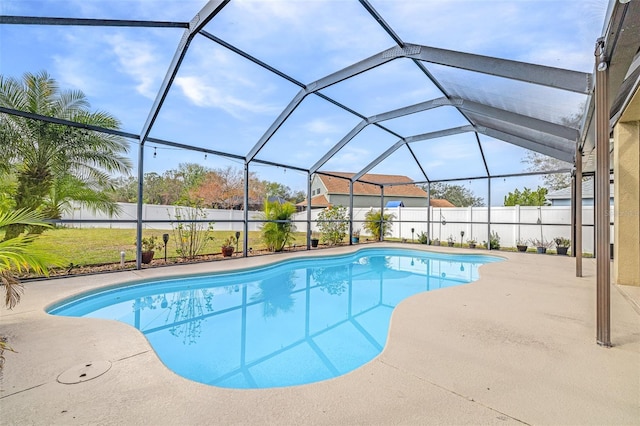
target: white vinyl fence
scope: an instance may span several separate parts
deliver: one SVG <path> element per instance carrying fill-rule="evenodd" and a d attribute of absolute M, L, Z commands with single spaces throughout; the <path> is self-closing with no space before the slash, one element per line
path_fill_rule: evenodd
<path fill-rule="evenodd" d="M 385 213 L 392 213 L 394 217 L 389 238 L 397 238 L 416 241 L 420 233 L 425 232 L 433 239 L 444 241 L 451 237 L 458 243 L 474 239 L 479 245 L 488 240 L 489 230 L 488 221 L 489 209 L 485 207 L 441 208 L 430 207 L 430 227 L 428 222 L 427 207 L 398 207 L 385 209 Z M 490 207 L 491 231 L 499 234 L 501 247 L 515 247 L 517 241 L 534 240 L 552 241 L 557 237 L 571 238 L 571 206 L 545 206 L 539 207 L 516 206 L 512 207 Z M 593 253 L 594 239 L 594 227 L 593 206 L 583 206 L 583 252 Z M 379 211 L 375 208 L 355 208 L 354 213 L 354 229 L 362 229 L 361 238 L 367 236 L 363 226 L 365 215 L 370 210 Z M 295 215 L 295 220 L 306 221 L 306 211 Z M 297 223 L 298 231 L 306 231 L 306 223 Z M 312 222 L 316 220 L 320 210 L 312 210 Z M 317 231 L 317 227 L 312 223 L 312 231 Z M 463 230 L 465 237 L 460 237 Z M 613 228 L 610 235 L 613 237 Z"/>
<path fill-rule="evenodd" d="M 490 213 L 488 207 L 442 208 L 430 208 L 430 227 L 427 222 L 429 216 L 426 207 L 408 207 L 388 208 L 384 211 L 394 215 L 390 238 L 403 238 L 409 241 L 416 240 L 421 232 L 427 232 L 430 237 L 445 241 L 451 236 L 458 243 L 474 239 L 480 244 L 484 241 L 488 241 L 489 229 L 499 235 L 501 247 L 515 247 L 517 240 L 542 240 L 551 241 L 557 237 L 570 238 L 571 211 L 569 206 L 544 206 L 540 207 L 516 206 L 514 207 L 491 207 Z M 78 207 L 66 215 L 62 219 L 82 222 L 70 223 L 66 226 L 80 227 L 135 228 L 137 204 L 119 203 L 122 213 L 110 218 L 106 215 L 99 213 L 95 214 L 86 209 Z M 158 205 L 143 205 L 143 221 L 163 221 L 145 223 L 145 229 L 172 230 L 171 222 L 179 211 L 184 216 L 188 208 L 176 206 Z M 214 230 L 243 231 L 244 212 L 237 210 L 203 209 L 204 219 L 214 222 Z M 583 206 L 583 251 L 592 253 L 594 244 L 594 224 L 593 206 Z M 365 215 L 372 208 L 355 208 L 354 213 L 354 228 L 362 231 L 361 236 L 366 238 L 367 234 L 363 226 Z M 293 217 L 298 232 L 307 232 L 307 212 L 298 212 Z M 315 209 L 311 215 L 311 231 L 317 231 L 316 221 L 321 209 Z M 249 231 L 256 231 L 260 229 L 261 223 L 249 222 Z M 249 220 L 258 220 L 261 212 L 249 211 Z M 486 225 L 490 216 L 491 226 Z M 464 230 L 464 237 L 460 236 Z"/>
<path fill-rule="evenodd" d="M 73 211 L 64 215 L 61 219 L 66 220 L 83 221 L 78 223 L 67 225 L 72 227 L 117 228 L 136 228 L 137 204 L 131 203 L 118 203 L 121 209 L 121 213 L 112 217 L 102 213 L 95 213 L 83 207 L 74 207 Z M 177 215 L 181 215 L 183 219 L 188 219 L 189 211 L 193 212 L 192 208 L 170 205 L 153 205 L 143 204 L 142 221 L 164 221 L 161 222 L 144 223 L 144 229 L 172 230 L 171 221 L 176 219 Z M 214 223 L 214 230 L 226 230 L 239 231 L 243 230 L 244 211 L 236 210 L 210 209 L 201 209 L 202 215 L 197 219 L 210 221 Z M 260 223 L 249 223 L 249 231 L 259 231 Z M 255 211 L 249 211 L 249 220 L 257 219 L 261 212 Z"/>

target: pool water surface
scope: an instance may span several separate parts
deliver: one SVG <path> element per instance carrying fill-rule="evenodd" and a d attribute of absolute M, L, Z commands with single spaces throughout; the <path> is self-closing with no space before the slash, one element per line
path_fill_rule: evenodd
<path fill-rule="evenodd" d="M 478 267 L 483 264 L 502 260 L 496 257 L 473 255 L 450 255 L 403 249 L 366 248 L 348 255 L 317 257 L 286 261 L 270 266 L 241 272 L 174 278 L 134 284 L 85 295 L 61 302 L 48 311 L 55 315 L 113 319 L 132 325 L 143 333 L 165 365 L 183 377 L 206 384 L 230 388 L 265 388 L 298 385 L 329 379 L 348 373 L 375 358 L 385 346 L 392 311 L 399 302 L 414 294 L 472 282 L 478 279 Z"/>

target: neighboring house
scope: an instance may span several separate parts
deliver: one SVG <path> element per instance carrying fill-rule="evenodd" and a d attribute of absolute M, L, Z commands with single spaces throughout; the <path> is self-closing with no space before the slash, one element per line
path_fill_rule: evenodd
<path fill-rule="evenodd" d="M 405 176 L 396 175 L 366 174 L 361 179 L 369 182 L 389 184 L 398 183 L 398 185 L 385 186 L 383 203 L 386 207 L 390 202 L 396 207 L 427 207 L 427 192 L 413 183 L 411 179 Z M 311 208 L 324 208 L 331 205 L 349 206 L 349 180 L 355 173 L 331 172 L 326 172 L 334 176 L 318 174 L 313 175 L 311 187 Z M 357 182 L 353 184 L 353 208 L 374 207 L 379 207 L 381 203 L 380 196 L 380 187 L 372 184 Z M 455 207 L 446 200 L 439 200 L 431 199 L 431 206 L 438 207 Z M 303 209 L 307 207 L 307 199 L 296 205 Z"/>
<path fill-rule="evenodd" d="M 550 202 L 552 206 L 571 206 L 571 187 L 567 187 L 556 191 L 550 192 L 546 195 L 546 199 Z M 582 206 L 594 206 L 594 179 L 589 179 L 582 182 Z M 613 205 L 613 201 L 614 187 L 613 183 L 610 183 L 610 204 Z"/>

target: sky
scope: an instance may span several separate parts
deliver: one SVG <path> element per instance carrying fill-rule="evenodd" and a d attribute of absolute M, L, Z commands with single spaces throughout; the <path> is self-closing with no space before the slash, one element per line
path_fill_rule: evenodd
<path fill-rule="evenodd" d="M 482 0 L 369 0 L 371 4 L 404 42 L 491 56 L 591 73 L 592 69 L 595 40 L 601 35 L 608 4 L 607 0 Z M 0 25 L 0 74 L 19 78 L 26 72 L 47 71 L 65 89 L 84 91 L 93 109 L 107 111 L 119 118 L 123 131 L 140 134 L 184 30 L 177 28 L 78 27 L 64 26 Z M 198 34 L 192 42 L 149 136 L 243 156 L 247 154 L 298 92 L 299 87 Z M 356 0 L 231 0 L 204 30 L 306 85 L 396 44 Z M 362 119 L 314 95 L 307 96 L 255 158 L 308 169 Z M 426 67 L 451 94 L 556 123 L 582 109 L 587 97 L 549 89 L 532 91 L 527 84 L 427 63 Z M 323 94 L 367 117 L 444 95 L 410 59 L 398 59 L 322 90 Z M 492 175 L 518 173 L 528 166 L 522 163 L 526 150 L 481 134 L 479 147 L 473 132 L 409 144 L 430 180 L 461 178 L 486 175 L 482 154 Z M 0 14 L 9 15 L 147 20 L 188 22 L 206 4 L 204 0 L 1 0 Z M 319 170 L 357 172 L 398 141 L 397 135 L 369 125 Z M 143 169 L 160 173 L 187 161 L 213 168 L 243 167 L 243 161 L 146 143 Z M 453 107 L 442 107 L 381 123 L 384 127 L 404 137 L 465 125 L 468 121 Z M 372 173 L 401 174 L 423 182 L 424 176 L 407 148 L 403 147 L 373 169 Z M 263 179 L 282 183 L 296 190 L 306 190 L 306 172 L 252 163 L 249 169 Z M 491 205 L 501 205 L 505 194 L 515 188 L 536 187 L 542 182 L 536 177 L 491 180 Z M 487 180 L 464 180 L 456 181 L 487 200 Z M 131 140 L 131 158 L 136 168 L 138 163 L 138 142 Z"/>

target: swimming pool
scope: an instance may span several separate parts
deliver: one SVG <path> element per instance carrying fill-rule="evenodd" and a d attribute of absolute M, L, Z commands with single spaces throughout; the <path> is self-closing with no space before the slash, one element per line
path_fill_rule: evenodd
<path fill-rule="evenodd" d="M 175 278 L 151 282 L 143 282 L 83 295 L 57 304 L 47 311 L 55 315 L 113 319 L 132 325 L 144 334 L 164 364 L 181 376 L 201 383 L 230 388 L 266 388 L 305 384 L 337 377 L 355 369 L 375 358 L 385 346 L 392 311 L 399 302 L 413 294 L 477 281 L 479 265 L 502 260 L 498 257 L 475 255 L 451 255 L 395 248 L 365 248 L 351 254 L 290 260 L 249 271 Z"/>

